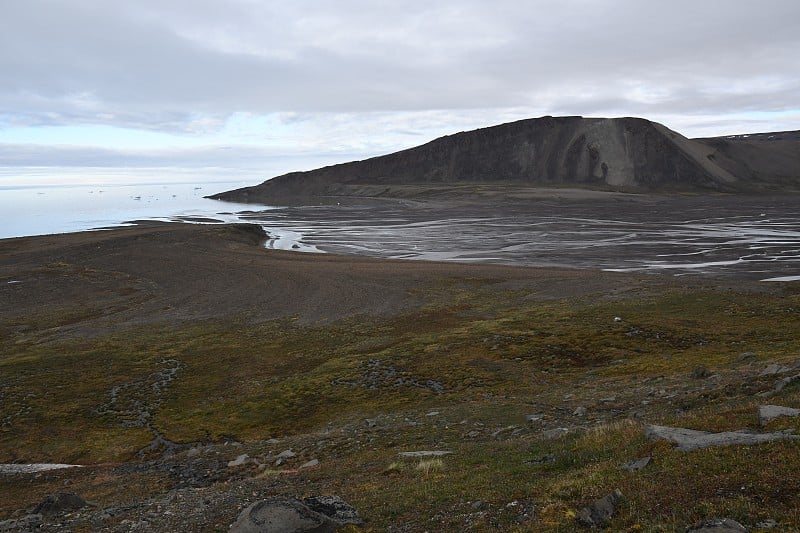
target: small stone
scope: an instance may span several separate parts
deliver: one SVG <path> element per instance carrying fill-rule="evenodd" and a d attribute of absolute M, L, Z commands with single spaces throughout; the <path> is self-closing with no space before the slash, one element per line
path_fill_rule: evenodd
<path fill-rule="evenodd" d="M 475 438 L 479 436 L 480 434 L 480 432 L 476 430 L 472 430 L 465 434 L 467 435 L 464 435 L 468 438 Z"/>
<path fill-rule="evenodd" d="M 581 417 L 586 415 L 587 410 L 584 406 L 579 406 L 574 410 L 573 415 Z"/>
<path fill-rule="evenodd" d="M 401 457 L 415 458 L 420 457 L 434 457 L 447 455 L 452 454 L 452 451 L 442 450 L 425 450 L 421 451 L 400 452 L 397 454 Z"/>
<path fill-rule="evenodd" d="M 652 458 L 649 456 L 643 458 L 625 463 L 622 467 L 625 470 L 633 472 L 641 470 L 650 464 Z"/>
<path fill-rule="evenodd" d="M 528 414 L 530 415 L 526 415 L 526 422 L 531 423 L 540 422 L 544 419 L 544 415 L 542 414 Z"/>
<path fill-rule="evenodd" d="M 623 496 L 621 490 L 617 489 L 614 492 L 594 502 L 580 511 L 576 518 L 581 525 L 594 528 L 603 528 L 607 526 L 610 519 L 616 510 L 616 506 Z"/>
<path fill-rule="evenodd" d="M 800 379 L 800 375 L 793 375 L 795 376 L 786 377 L 779 380 L 775 383 L 774 388 L 774 392 L 779 392 L 783 390 L 787 386 L 792 384 Z"/>
<path fill-rule="evenodd" d="M 756 524 L 756 527 L 760 529 L 772 529 L 776 527 L 777 527 L 778 523 L 776 520 L 772 519 L 767 519 Z"/>
<path fill-rule="evenodd" d="M 286 459 L 295 457 L 297 455 L 290 449 L 281 452 L 275 457 L 278 459 Z"/>
<path fill-rule="evenodd" d="M 499 429 L 493 432 L 491 435 L 494 439 L 498 437 L 502 434 L 506 432 L 515 430 L 518 426 L 510 425 L 512 426 L 507 426 Z"/>
<path fill-rule="evenodd" d="M 196 447 L 194 447 L 187 451 L 187 457 L 192 458 L 197 456 L 201 454 L 201 450 Z"/>
<path fill-rule="evenodd" d="M 77 494 L 73 493 L 56 493 L 48 496 L 33 509 L 33 514 L 39 514 L 45 516 L 52 516 L 77 510 L 87 506 L 87 502 Z"/>
<path fill-rule="evenodd" d="M 242 454 L 238 456 L 233 460 L 228 462 L 227 466 L 232 468 L 235 467 L 241 466 L 247 463 L 249 459 L 249 458 L 248 454 Z"/>
<path fill-rule="evenodd" d="M 739 354 L 737 358 L 737 362 L 741 362 L 748 361 L 754 359 L 755 359 L 756 355 L 754 352 L 744 352 L 740 354 Z"/>
<path fill-rule="evenodd" d="M 703 533 L 747 533 L 747 529 L 739 523 L 731 519 L 723 519 L 713 518 L 691 527 L 686 532 Z"/>
<path fill-rule="evenodd" d="M 425 417 L 434 417 L 439 415 L 441 413 L 437 411 L 433 411 L 426 413 Z"/>
<path fill-rule="evenodd" d="M 546 440 L 550 440 L 555 439 L 562 437 L 568 433 L 570 429 L 561 427 L 562 428 L 556 428 L 542 432 L 542 438 Z"/>
<path fill-rule="evenodd" d="M 618 323 L 623 321 L 622 317 L 616 316 L 613 318 L 613 321 Z"/>
<path fill-rule="evenodd" d="M 712 374 L 706 367 L 702 366 L 698 366 L 693 370 L 692 375 L 692 379 L 704 379 L 710 377 Z"/>
<path fill-rule="evenodd" d="M 473 502 L 469 505 L 473 508 L 471 509 L 477 510 L 481 509 L 484 505 L 484 502 L 480 500 L 478 500 Z"/>
<path fill-rule="evenodd" d="M 298 467 L 301 469 L 309 468 L 318 466 L 320 462 L 319 461 L 318 459 L 313 459 Z"/>
<path fill-rule="evenodd" d="M 792 369 L 788 367 L 773 363 L 764 368 L 758 375 L 763 376 L 774 375 L 784 373 L 791 371 Z"/>
<path fill-rule="evenodd" d="M 556 458 L 555 454 L 546 454 L 548 455 L 541 456 L 524 462 L 530 464 L 551 464 L 555 462 Z"/>

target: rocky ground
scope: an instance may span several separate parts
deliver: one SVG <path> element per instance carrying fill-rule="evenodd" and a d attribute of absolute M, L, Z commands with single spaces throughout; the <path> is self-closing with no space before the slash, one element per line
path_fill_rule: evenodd
<path fill-rule="evenodd" d="M 0 241 L 0 396 L 0 461 L 7 463 L 73 463 L 82 467 L 0 473 L 0 531 L 226 531 L 252 503 L 277 500 L 284 514 L 319 497 L 337 497 L 353 506 L 359 517 L 344 527 L 354 531 L 561 531 L 606 526 L 618 531 L 753 530 L 793 531 L 800 528 L 796 418 L 800 410 L 800 295 L 793 285 L 704 278 L 684 279 L 571 270 L 392 261 L 265 251 L 258 246 L 264 235 L 253 226 L 156 225 L 112 231 Z"/>

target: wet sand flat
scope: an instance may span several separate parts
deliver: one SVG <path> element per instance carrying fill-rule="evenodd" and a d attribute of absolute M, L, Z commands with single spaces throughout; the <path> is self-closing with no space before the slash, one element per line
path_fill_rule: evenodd
<path fill-rule="evenodd" d="M 292 207 L 260 212 L 256 209 L 239 215 L 241 219 L 262 224 L 271 235 L 270 247 L 405 259 L 438 260 L 530 266 L 548 266 L 602 270 L 661 273 L 669 275 L 722 275 L 737 278 L 760 279 L 786 278 L 800 273 L 800 196 L 653 196 L 612 193 L 576 196 L 568 191 L 552 191 L 535 199 L 511 196 L 504 201 L 489 197 L 483 202 L 434 201 L 422 203 L 386 202 L 369 205 L 363 202 Z"/>

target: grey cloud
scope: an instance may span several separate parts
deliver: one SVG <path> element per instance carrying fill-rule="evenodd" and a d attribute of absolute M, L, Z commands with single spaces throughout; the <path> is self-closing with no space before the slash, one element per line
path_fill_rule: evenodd
<path fill-rule="evenodd" d="M 342 0 L 335 3 L 305 0 L 289 2 L 146 0 L 121 4 L 97 0 L 7 0 L 0 5 L 0 124 L 106 124 L 166 131 L 191 131 L 199 114 L 209 129 L 219 128 L 232 112 L 351 113 L 523 108 L 561 114 L 733 113 L 754 110 L 796 109 L 800 74 L 800 3 L 793 0 L 640 2 L 635 0 L 515 1 L 452 0 L 439 2 Z M 729 88 L 748 83 L 752 90 L 735 93 Z"/>
<path fill-rule="evenodd" d="M 116 150 L 97 147 L 59 146 L 47 146 L 27 144 L 0 144 L 0 179 L 4 174 L 2 169 L 25 168 L 79 168 L 90 169 L 94 168 L 161 169 L 171 168 L 188 172 L 214 171 L 223 175 L 247 175 L 253 178 L 263 179 L 295 170 L 307 170 L 321 166 L 353 160 L 360 154 L 345 152 L 292 153 L 276 154 L 264 148 L 241 146 L 228 147 L 214 146 L 200 146 L 190 149 L 168 149 L 157 151 Z"/>

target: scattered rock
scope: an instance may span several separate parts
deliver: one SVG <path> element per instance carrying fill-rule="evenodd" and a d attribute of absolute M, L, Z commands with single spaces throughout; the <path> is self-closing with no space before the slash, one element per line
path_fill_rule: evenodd
<path fill-rule="evenodd" d="M 577 416 L 581 417 L 586 415 L 587 410 L 584 406 L 578 406 L 574 411 L 572 415 Z"/>
<path fill-rule="evenodd" d="M 621 322 L 624 320 L 621 317 L 617 316 L 616 316 L 613 318 L 614 322 Z"/>
<path fill-rule="evenodd" d="M 686 531 L 697 533 L 735 533 L 733 532 L 747 533 L 747 529 L 736 521 L 729 519 L 721 519 L 715 518 L 704 521 L 700 524 L 691 527 Z"/>
<path fill-rule="evenodd" d="M 414 458 L 419 457 L 431 457 L 442 456 L 452 454 L 452 451 L 440 450 L 435 450 L 433 451 L 419 451 L 399 452 L 398 456 L 405 457 L 410 457 Z"/>
<path fill-rule="evenodd" d="M 772 529 L 778 526 L 778 522 L 776 520 L 772 519 L 767 519 L 756 524 L 756 527 L 760 529 Z"/>
<path fill-rule="evenodd" d="M 241 466 L 245 464 L 249 461 L 249 454 L 241 454 L 235 459 L 227 463 L 227 466 L 231 468 Z"/>
<path fill-rule="evenodd" d="M 40 514 L 46 517 L 53 516 L 77 510 L 87 506 L 87 502 L 77 494 L 73 493 L 57 493 L 48 496 L 33 509 L 33 514 Z"/>
<path fill-rule="evenodd" d="M 713 374 L 704 366 L 698 366 L 693 370 L 692 375 L 692 379 L 705 379 L 711 376 Z"/>
<path fill-rule="evenodd" d="M 759 374 L 760 376 L 764 376 L 780 374 L 788 372 L 792 370 L 790 367 L 788 367 L 774 363 L 772 363 L 763 369 Z"/>
<path fill-rule="evenodd" d="M 298 468 L 302 469 L 309 468 L 318 466 L 320 462 L 319 461 L 318 459 L 313 459 L 303 464 Z"/>
<path fill-rule="evenodd" d="M 739 354 L 737 358 L 737 362 L 742 362 L 751 360 L 755 359 L 756 355 L 754 352 L 744 352 L 740 354 Z"/>
<path fill-rule="evenodd" d="M 350 524 L 360 526 L 364 523 L 360 518 L 355 508 L 354 508 L 338 496 L 315 496 L 302 499 L 304 504 L 314 511 L 327 516 L 342 525 Z"/>
<path fill-rule="evenodd" d="M 688 451 L 714 446 L 743 445 L 750 445 L 779 440 L 789 440 L 800 439 L 800 436 L 793 435 L 791 430 L 779 431 L 768 433 L 757 433 L 745 431 L 737 431 L 713 433 L 682 428 L 672 428 L 664 426 L 648 425 L 644 427 L 646 436 L 652 440 L 666 440 L 677 444 L 677 450 Z"/>
<path fill-rule="evenodd" d="M 777 381 L 774 386 L 774 391 L 779 392 L 787 386 L 792 384 L 800 379 L 800 374 L 796 375 L 783 378 Z"/>
<path fill-rule="evenodd" d="M 759 407 L 759 421 L 762 426 L 774 418 L 783 417 L 795 417 L 800 416 L 800 409 L 793 408 L 774 405 L 764 405 Z"/>
<path fill-rule="evenodd" d="M 616 509 L 615 506 L 623 497 L 622 493 L 618 488 L 614 492 L 601 499 L 597 500 L 588 506 L 580 510 L 576 518 L 578 523 L 586 527 L 595 528 L 605 528 Z"/>
<path fill-rule="evenodd" d="M 38 514 L 32 514 L 18 519 L 12 519 L 0 521 L 0 532 L 18 532 L 23 531 L 25 532 L 38 530 L 42 524 L 42 515 Z"/>
<path fill-rule="evenodd" d="M 569 429 L 562 427 L 560 428 L 556 428 L 542 432 L 541 437 L 546 440 L 551 440 L 559 438 L 569 433 Z"/>
<path fill-rule="evenodd" d="M 625 470 L 633 472 L 641 470 L 650 464 L 653 459 L 649 456 L 625 463 L 622 467 Z"/>
<path fill-rule="evenodd" d="M 295 457 L 297 455 L 293 451 L 289 449 L 290 450 L 285 450 L 279 453 L 276 457 L 278 459 L 286 459 Z"/>
<path fill-rule="evenodd" d="M 526 415 L 526 422 L 531 423 L 540 422 L 544 419 L 544 415 L 542 414 L 528 414 L 530 415 Z"/>
<path fill-rule="evenodd" d="M 494 439 L 498 437 L 502 434 L 507 432 L 516 430 L 519 426 L 512 425 L 511 426 L 507 426 L 499 429 L 493 432 L 491 435 Z"/>
<path fill-rule="evenodd" d="M 278 454 L 275 461 L 275 466 L 281 466 L 288 459 L 295 457 L 297 455 L 293 451 L 289 450 L 285 450 Z"/>
<path fill-rule="evenodd" d="M 441 413 L 437 411 L 432 411 L 425 414 L 426 417 L 434 417 L 439 415 Z"/>
<path fill-rule="evenodd" d="M 533 459 L 524 462 L 527 464 L 551 464 L 555 462 L 556 458 L 555 454 L 546 454 L 546 455 Z"/>
<path fill-rule="evenodd" d="M 201 455 L 201 451 L 198 447 L 194 447 L 189 450 L 188 449 L 187 456 L 188 458 L 192 458 Z"/>
<path fill-rule="evenodd" d="M 465 434 L 465 436 L 468 438 L 475 438 L 479 436 L 480 434 L 480 432 L 476 430 L 472 430 Z"/>

